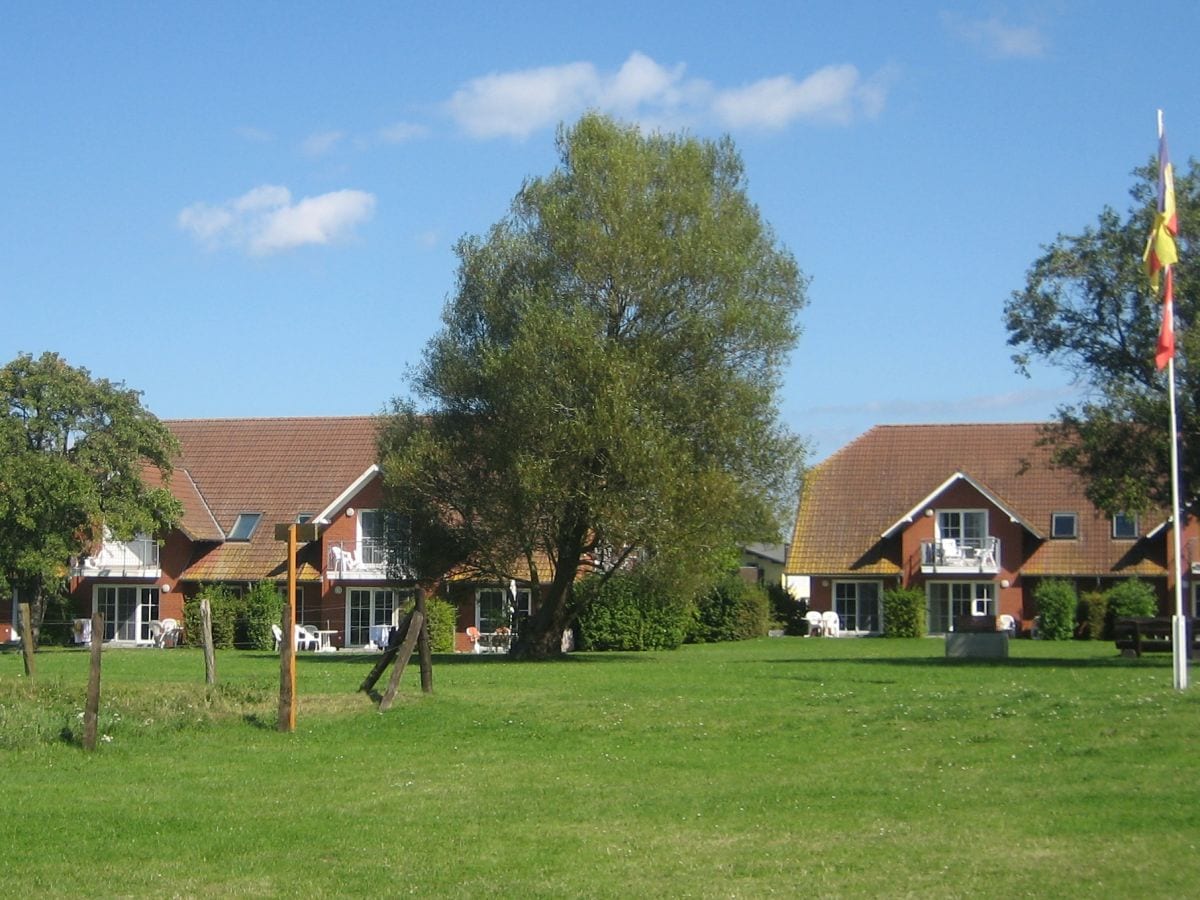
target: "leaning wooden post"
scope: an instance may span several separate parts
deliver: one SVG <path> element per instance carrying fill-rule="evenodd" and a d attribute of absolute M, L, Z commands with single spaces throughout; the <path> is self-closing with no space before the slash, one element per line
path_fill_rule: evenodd
<path fill-rule="evenodd" d="M 92 635 L 88 684 L 84 715 L 83 742 L 84 749 L 90 751 L 95 749 L 97 735 L 101 680 L 101 656 L 103 640 L 104 618 L 99 612 L 92 615 Z"/>
<path fill-rule="evenodd" d="M 22 645 L 24 662 L 24 671 L 26 676 L 32 678 L 35 674 L 34 646 L 31 607 L 29 603 L 20 603 L 20 610 Z"/>
<path fill-rule="evenodd" d="M 423 616 L 419 610 L 414 612 L 406 635 L 397 655 L 394 669 L 387 688 L 379 704 L 379 711 L 387 711 L 391 706 L 398 688 L 399 682 L 407 663 L 411 656 L 414 646 L 418 641 L 418 635 L 423 633 L 425 624 Z"/>
<path fill-rule="evenodd" d="M 203 597 L 200 602 L 201 636 L 203 645 L 206 675 L 206 684 L 211 685 L 216 683 L 216 676 L 215 657 L 212 633 L 212 620 L 211 605 L 208 597 Z"/>
<path fill-rule="evenodd" d="M 296 563 L 297 547 L 297 529 L 294 523 L 286 526 L 288 576 L 287 602 L 284 607 L 282 629 L 283 635 L 280 646 L 280 690 L 277 729 L 282 732 L 295 732 L 296 723 L 297 701 L 296 695 L 295 638 L 295 616 L 297 569 Z M 276 528 L 276 538 L 280 536 L 280 527 Z"/>
<path fill-rule="evenodd" d="M 426 592 L 423 586 L 418 585 L 416 589 L 416 613 L 421 617 L 421 627 L 418 643 L 419 651 L 422 691 L 427 694 L 433 692 L 432 658 L 428 629 L 428 617 L 426 607 Z"/>

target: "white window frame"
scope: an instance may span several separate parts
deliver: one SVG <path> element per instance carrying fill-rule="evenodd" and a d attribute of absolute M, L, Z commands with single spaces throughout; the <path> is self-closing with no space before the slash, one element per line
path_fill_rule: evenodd
<path fill-rule="evenodd" d="M 1051 516 L 1051 531 L 1050 535 L 1051 539 L 1062 540 L 1077 539 L 1079 535 L 1079 523 L 1077 513 L 1071 512 L 1053 512 Z M 1068 519 L 1070 523 L 1070 534 L 1059 534 L 1058 531 L 1057 523 Z"/>
<path fill-rule="evenodd" d="M 935 525 L 935 536 L 939 542 L 947 538 L 955 539 L 959 548 L 972 548 L 978 550 L 985 548 L 989 534 L 988 510 L 973 508 L 944 508 L 936 510 Z M 967 536 L 966 517 L 979 517 L 982 525 L 978 536 Z M 943 519 L 951 516 L 957 516 L 958 524 L 948 528 Z"/>
<path fill-rule="evenodd" d="M 837 580 L 833 582 L 832 594 L 833 608 L 840 618 L 840 631 L 861 634 L 878 634 L 883 632 L 883 582 L 875 580 Z M 860 596 L 859 589 L 866 585 L 874 586 L 876 592 L 875 603 L 875 628 L 861 628 L 863 611 L 859 609 Z M 854 588 L 853 596 L 838 597 L 839 589 Z M 854 613 L 848 613 L 842 605 L 842 601 L 852 601 L 854 605 Z"/>
<path fill-rule="evenodd" d="M 939 581 L 926 582 L 926 614 L 927 630 L 929 634 L 945 634 L 953 631 L 954 619 L 960 615 L 995 615 L 997 602 L 995 584 L 990 581 Z M 938 602 L 946 602 L 945 614 L 934 615 L 935 593 L 945 592 L 945 601 L 939 598 Z M 935 624 L 945 624 L 945 630 L 935 630 Z"/>
<path fill-rule="evenodd" d="M 365 586 L 361 587 L 348 585 L 345 589 L 345 647 L 365 647 L 370 640 L 370 627 L 377 625 L 394 626 L 398 624 L 400 608 L 412 597 L 412 591 L 383 586 Z M 353 621 L 353 613 L 364 608 L 358 605 L 360 593 L 368 595 L 366 608 L 368 621 L 363 625 Z M 390 598 L 390 610 L 384 600 Z"/>
<path fill-rule="evenodd" d="M 499 626 L 511 627 L 512 615 L 511 598 L 507 587 L 497 585 L 477 588 L 475 592 L 475 627 L 483 633 L 493 633 Z M 484 595 L 498 595 L 499 606 L 499 615 L 485 620 L 482 608 L 482 599 Z"/>
<path fill-rule="evenodd" d="M 104 631 L 102 642 L 114 641 L 121 643 L 152 644 L 153 640 L 150 630 L 150 622 L 160 619 L 161 594 L 157 585 L 111 583 L 94 585 L 92 596 L 92 613 L 101 612 L 101 592 L 113 591 L 113 601 L 105 600 Z M 120 614 L 123 610 L 121 591 L 133 591 L 132 617 L 120 618 Z M 110 608 L 117 612 L 116 617 L 107 613 Z"/>
<path fill-rule="evenodd" d="M 1117 513 L 1112 516 L 1111 525 L 1111 535 L 1114 540 L 1137 540 L 1139 536 L 1140 532 L 1138 516 L 1135 514 L 1121 513 Z M 1132 524 L 1132 534 L 1118 534 L 1118 521 L 1123 520 Z"/>

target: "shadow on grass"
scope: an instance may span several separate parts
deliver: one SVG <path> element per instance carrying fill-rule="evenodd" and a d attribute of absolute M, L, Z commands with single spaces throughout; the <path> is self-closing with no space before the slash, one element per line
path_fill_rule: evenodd
<path fill-rule="evenodd" d="M 1036 658 L 948 658 L 935 656 L 918 658 L 904 657 L 842 657 L 779 659 L 758 660 L 753 662 L 789 665 L 821 665 L 827 663 L 852 663 L 921 668 L 940 667 L 967 668 L 1064 668 L 1088 669 L 1127 668 L 1171 668 L 1172 658 L 1168 655 L 1162 658 L 1146 658 L 1134 659 L 1119 657 L 1099 659 L 1077 659 L 1058 657 Z"/>

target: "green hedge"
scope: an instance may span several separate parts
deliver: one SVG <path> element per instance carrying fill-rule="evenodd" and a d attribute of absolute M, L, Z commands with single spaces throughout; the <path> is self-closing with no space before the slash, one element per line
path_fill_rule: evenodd
<path fill-rule="evenodd" d="M 1136 616 L 1154 616 L 1158 614 L 1158 598 L 1154 590 L 1148 583 L 1133 577 L 1114 586 L 1105 592 L 1106 609 L 1104 638 L 1112 640 L 1115 619 Z"/>
<path fill-rule="evenodd" d="M 1034 599 L 1039 617 L 1039 637 L 1045 640 L 1068 640 L 1074 636 L 1075 615 L 1079 601 L 1073 584 L 1063 579 L 1048 579 L 1039 582 L 1034 590 Z"/>
<path fill-rule="evenodd" d="M 1076 619 L 1078 624 L 1077 634 L 1081 639 L 1090 640 L 1102 640 L 1108 630 L 1107 621 L 1107 599 L 1105 594 L 1098 591 L 1083 592 L 1080 596 Z"/>
<path fill-rule="evenodd" d="M 578 621 L 577 646 L 583 650 L 610 650 L 633 651 L 675 649 L 683 642 L 687 617 L 686 608 L 665 590 L 650 580 L 635 573 L 620 572 L 612 574 L 606 582 L 599 576 L 589 576 L 574 586 L 575 603 L 582 611 Z"/>
<path fill-rule="evenodd" d="M 698 598 L 695 604 L 695 615 L 686 637 L 687 642 L 698 643 L 743 640 L 767 635 L 770 624 L 770 609 L 766 591 L 758 585 L 747 582 L 737 574 L 727 576 Z"/>
<path fill-rule="evenodd" d="M 898 587 L 883 591 L 883 610 L 884 636 L 891 638 L 913 638 L 924 637 L 926 633 L 926 599 L 924 591 L 918 588 L 904 588 Z"/>
<path fill-rule="evenodd" d="M 271 650 L 274 645 L 271 625 L 281 623 L 283 600 L 275 583 L 270 581 L 255 582 L 242 596 L 228 585 L 218 584 L 203 585 L 194 597 L 185 602 L 184 615 L 185 638 L 189 644 L 198 645 L 202 643 L 200 600 L 207 598 L 211 607 L 213 644 L 216 649 L 231 649 L 235 647 L 246 649 Z"/>

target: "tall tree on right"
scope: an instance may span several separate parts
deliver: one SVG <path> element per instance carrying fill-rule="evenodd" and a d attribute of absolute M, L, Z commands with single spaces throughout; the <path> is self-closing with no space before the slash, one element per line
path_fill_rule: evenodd
<path fill-rule="evenodd" d="M 1140 511 L 1152 506 L 1170 508 L 1170 451 L 1167 377 L 1155 367 L 1155 352 L 1162 311 L 1162 297 L 1150 286 L 1141 258 L 1156 212 L 1158 168 L 1153 164 L 1135 171 L 1131 208 L 1123 216 L 1105 206 L 1096 224 L 1075 235 L 1060 234 L 1028 270 L 1025 287 L 1012 294 L 1004 309 L 1009 344 L 1017 349 L 1012 358 L 1023 373 L 1035 359 L 1068 369 L 1087 392 L 1081 404 L 1061 407 L 1047 431 L 1056 462 L 1082 475 L 1090 501 L 1107 512 Z M 1200 432 L 1200 366 L 1193 368 L 1189 360 L 1200 360 L 1200 336 L 1195 333 L 1196 308 L 1190 274 L 1190 239 L 1200 228 L 1200 175 L 1193 160 L 1175 173 L 1179 263 L 1173 267 L 1176 322 L 1175 364 L 1181 477 L 1186 493 L 1200 471 Z"/>

